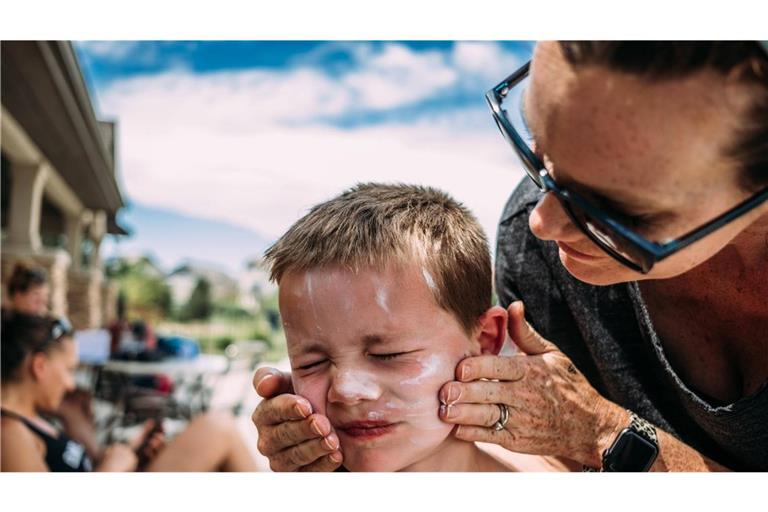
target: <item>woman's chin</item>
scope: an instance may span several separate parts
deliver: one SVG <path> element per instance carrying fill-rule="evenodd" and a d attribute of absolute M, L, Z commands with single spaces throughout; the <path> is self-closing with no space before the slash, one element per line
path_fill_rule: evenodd
<path fill-rule="evenodd" d="M 616 284 L 622 282 L 635 280 L 636 278 L 632 272 L 613 260 L 608 258 L 591 261 L 585 261 L 575 258 L 560 250 L 559 255 L 562 264 L 571 275 L 577 279 L 588 284 L 602 286 Z"/>

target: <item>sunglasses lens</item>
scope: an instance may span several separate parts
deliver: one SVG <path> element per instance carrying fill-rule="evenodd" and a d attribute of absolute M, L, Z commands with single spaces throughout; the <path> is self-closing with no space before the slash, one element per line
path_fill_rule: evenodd
<path fill-rule="evenodd" d="M 590 215 L 576 204 L 567 200 L 562 200 L 566 211 L 577 226 L 601 249 L 625 265 L 637 271 L 645 273 L 649 271 L 653 264 L 652 260 L 633 243 L 603 222 Z"/>
<path fill-rule="evenodd" d="M 66 317 L 62 317 L 56 320 L 55 320 L 51 328 L 51 336 L 53 340 L 56 340 L 62 337 L 62 336 L 72 334 L 73 330 L 72 325 Z"/>

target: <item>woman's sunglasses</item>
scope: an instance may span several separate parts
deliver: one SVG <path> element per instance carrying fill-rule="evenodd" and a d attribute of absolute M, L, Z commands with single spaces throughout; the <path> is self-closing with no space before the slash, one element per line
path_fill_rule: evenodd
<path fill-rule="evenodd" d="M 717 217 L 677 238 L 659 242 L 649 240 L 630 228 L 622 220 L 625 216 L 617 214 L 595 204 L 571 189 L 558 185 L 550 175 L 541 159 L 534 152 L 533 138 L 528 129 L 523 110 L 523 94 L 526 88 L 530 65 L 530 61 L 486 93 L 485 97 L 491 109 L 493 117 L 504 138 L 510 143 L 521 160 L 528 175 L 542 192 L 552 192 L 559 200 L 572 222 L 601 249 L 626 267 L 644 274 L 650 272 L 656 262 L 660 261 L 679 251 L 759 206 L 768 199 L 768 188 L 759 192 Z"/>

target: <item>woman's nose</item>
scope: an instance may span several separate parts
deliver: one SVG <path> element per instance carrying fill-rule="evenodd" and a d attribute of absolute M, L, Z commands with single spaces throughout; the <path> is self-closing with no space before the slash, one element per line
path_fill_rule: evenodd
<path fill-rule="evenodd" d="M 541 240 L 558 240 L 568 242 L 575 241 L 583 236 L 579 228 L 572 223 L 569 216 L 565 211 L 562 205 L 553 192 L 547 192 L 540 200 L 529 216 L 529 227 L 532 233 Z"/>
<path fill-rule="evenodd" d="M 328 393 L 328 401 L 339 403 L 346 405 L 353 405 L 364 400 L 373 401 L 379 399 L 382 393 L 382 388 L 375 376 L 367 372 L 352 370 L 342 370 L 335 371 Z"/>

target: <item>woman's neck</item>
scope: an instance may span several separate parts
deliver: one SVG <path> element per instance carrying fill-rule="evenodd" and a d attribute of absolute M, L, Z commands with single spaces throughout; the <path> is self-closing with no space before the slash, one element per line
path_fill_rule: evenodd
<path fill-rule="evenodd" d="M 714 311 L 726 312 L 725 317 L 736 319 L 741 316 L 764 315 L 765 309 L 765 298 L 768 294 L 768 213 L 743 231 L 719 252 L 700 265 L 679 276 L 668 279 L 641 282 L 641 289 L 660 292 L 670 300 L 685 300 L 696 301 Z"/>
<path fill-rule="evenodd" d="M 4 382 L 0 391 L 0 405 L 4 409 L 31 419 L 37 415 L 33 393 L 22 384 L 14 383 L 6 383 Z"/>
<path fill-rule="evenodd" d="M 512 470 L 478 448 L 474 443 L 458 440 L 451 435 L 429 456 L 399 471 L 406 472 L 475 472 L 508 471 Z"/>

